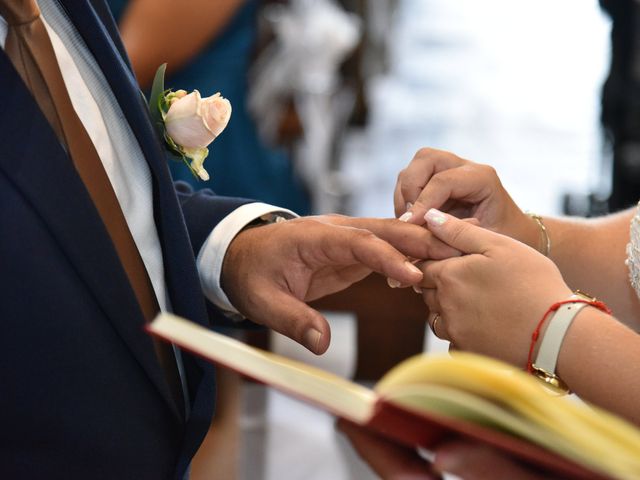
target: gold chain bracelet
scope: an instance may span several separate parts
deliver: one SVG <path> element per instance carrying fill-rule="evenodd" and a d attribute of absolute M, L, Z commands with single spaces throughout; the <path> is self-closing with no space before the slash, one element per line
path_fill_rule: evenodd
<path fill-rule="evenodd" d="M 538 250 L 546 256 L 549 257 L 551 248 L 551 243 L 549 235 L 546 226 L 544 225 L 542 217 L 540 215 L 530 212 L 524 212 L 536 222 L 539 228 L 540 232 L 540 246 L 542 246 Z"/>

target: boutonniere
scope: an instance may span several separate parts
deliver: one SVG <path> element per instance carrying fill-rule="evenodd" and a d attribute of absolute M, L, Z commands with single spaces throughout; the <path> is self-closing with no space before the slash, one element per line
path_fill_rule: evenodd
<path fill-rule="evenodd" d="M 152 117 L 169 150 L 183 160 L 195 177 L 205 180 L 210 178 L 203 165 L 209 152 L 207 146 L 222 132 L 229 122 L 232 110 L 230 102 L 218 93 L 206 98 L 202 98 L 198 90 L 189 93 L 184 90 L 165 89 L 164 82 L 166 64 L 162 64 L 157 70 L 152 87 L 150 102 L 150 109 Z"/>

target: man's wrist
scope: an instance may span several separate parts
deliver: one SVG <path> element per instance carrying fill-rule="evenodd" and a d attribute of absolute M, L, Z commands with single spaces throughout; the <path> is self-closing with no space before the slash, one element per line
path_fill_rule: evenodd
<path fill-rule="evenodd" d="M 229 246 L 236 236 L 251 223 L 263 216 L 273 215 L 273 217 L 294 218 L 298 216 L 289 210 L 267 204 L 255 202 L 241 206 L 228 215 L 214 228 L 205 241 L 197 257 L 197 265 L 203 291 L 208 300 L 225 312 L 238 313 L 237 309 L 231 303 L 221 286 L 221 278 L 223 263 Z"/>
<path fill-rule="evenodd" d="M 286 217 L 282 215 L 278 212 L 273 212 L 261 216 L 253 220 L 246 225 L 241 231 L 241 232 L 248 229 L 271 224 L 284 222 L 293 217 Z"/>

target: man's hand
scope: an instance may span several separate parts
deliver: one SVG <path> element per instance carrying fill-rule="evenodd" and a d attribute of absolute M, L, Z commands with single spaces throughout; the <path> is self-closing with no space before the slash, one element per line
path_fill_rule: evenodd
<path fill-rule="evenodd" d="M 225 257 L 221 279 L 223 288 L 232 303 L 243 315 L 290 337 L 318 355 L 326 351 L 330 342 L 330 328 L 322 315 L 304 303 L 341 290 L 362 279 L 374 270 L 404 285 L 417 285 L 422 279 L 422 274 L 407 258 L 446 258 L 460 254 L 433 237 L 426 229 L 392 219 L 360 219 L 332 215 L 328 216 L 307 217 L 244 230 L 232 242 Z"/>

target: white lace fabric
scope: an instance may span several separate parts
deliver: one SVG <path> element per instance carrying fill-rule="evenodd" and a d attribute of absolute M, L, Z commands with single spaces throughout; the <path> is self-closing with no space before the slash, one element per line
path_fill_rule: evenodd
<path fill-rule="evenodd" d="M 630 241 L 627 246 L 627 259 L 625 262 L 628 267 L 630 282 L 639 298 L 640 298 L 640 202 L 635 214 L 630 223 Z"/>

